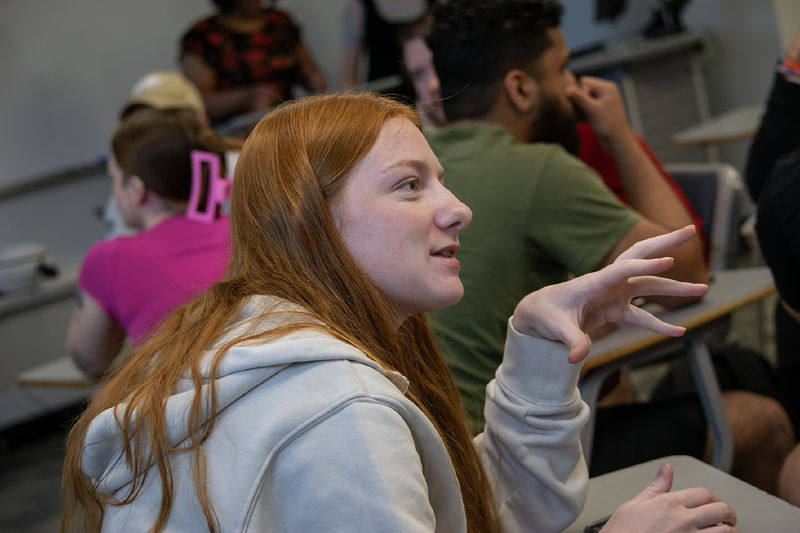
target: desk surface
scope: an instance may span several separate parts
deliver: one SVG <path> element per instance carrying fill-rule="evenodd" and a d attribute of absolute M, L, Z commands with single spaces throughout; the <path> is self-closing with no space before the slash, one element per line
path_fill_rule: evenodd
<path fill-rule="evenodd" d="M 753 137 L 758 127 L 764 111 L 763 103 L 745 106 L 730 110 L 711 119 L 676 133 L 670 139 L 673 144 L 686 146 L 743 140 Z"/>
<path fill-rule="evenodd" d="M 674 469 L 673 490 L 701 486 L 707 488 L 734 508 L 737 513 L 738 521 L 737 527 L 743 533 L 773 532 L 778 533 L 797 531 L 800 523 L 800 509 L 690 456 L 668 456 L 590 479 L 587 503 L 581 515 L 564 533 L 582 533 L 585 525 L 610 514 L 621 504 L 632 498 L 653 480 L 661 463 L 669 463 Z"/>
<path fill-rule="evenodd" d="M 11 292 L 0 296 L 0 319 L 7 316 L 23 312 L 58 300 L 74 298 L 77 278 L 82 258 L 74 256 L 56 257 L 55 262 L 59 270 L 58 275 L 53 278 L 43 279 L 38 286 Z"/>
<path fill-rule="evenodd" d="M 18 382 L 20 386 L 39 387 L 82 388 L 93 387 L 93 381 L 84 374 L 75 365 L 69 357 L 65 356 L 50 362 L 40 365 L 24 372 L 18 375 Z"/>
<path fill-rule="evenodd" d="M 688 330 L 699 327 L 728 314 L 735 310 L 765 297 L 775 291 L 773 279 L 768 267 L 756 267 L 721 271 L 715 272 L 707 293 L 700 302 L 678 309 L 657 311 L 655 315 L 667 322 L 684 327 Z M 588 370 L 621 358 L 665 340 L 673 339 L 627 324 L 622 324 L 616 331 L 594 342 L 583 368 Z"/>

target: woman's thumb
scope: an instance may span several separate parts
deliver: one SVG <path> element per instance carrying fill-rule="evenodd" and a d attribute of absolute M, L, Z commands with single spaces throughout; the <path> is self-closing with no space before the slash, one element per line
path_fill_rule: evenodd
<path fill-rule="evenodd" d="M 670 491 L 673 480 L 673 469 L 669 464 L 663 463 L 660 467 L 655 479 L 642 491 L 632 500 L 639 501 L 645 501 Z"/>

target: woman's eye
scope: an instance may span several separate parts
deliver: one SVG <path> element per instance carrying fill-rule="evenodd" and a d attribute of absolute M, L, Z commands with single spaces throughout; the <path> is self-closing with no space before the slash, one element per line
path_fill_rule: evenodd
<path fill-rule="evenodd" d="M 414 179 L 410 179 L 400 184 L 399 189 L 403 190 L 414 191 L 418 190 L 419 186 L 418 180 Z"/>

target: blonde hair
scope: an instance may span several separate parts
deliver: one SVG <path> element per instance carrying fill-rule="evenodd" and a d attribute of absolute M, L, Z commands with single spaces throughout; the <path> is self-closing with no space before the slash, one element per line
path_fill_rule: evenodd
<path fill-rule="evenodd" d="M 459 396 L 445 364 L 435 346 L 424 315 L 412 316 L 396 331 L 393 304 L 368 280 L 345 247 L 330 216 L 329 205 L 354 167 L 374 144 L 383 125 L 390 118 L 404 118 L 421 127 L 412 108 L 372 94 L 344 94 L 310 97 L 285 104 L 264 117 L 246 141 L 235 172 L 231 219 L 233 235 L 233 255 L 223 280 L 169 315 L 157 334 L 143 345 L 111 376 L 68 436 L 64 475 L 66 506 L 60 530 L 100 531 L 105 505 L 133 504 L 148 476 L 158 471 L 162 490 L 161 505 L 152 532 L 164 527 L 173 501 L 173 485 L 169 465 L 169 453 L 191 453 L 192 477 L 210 531 L 217 531 L 216 519 L 205 485 L 205 459 L 201 445 L 214 428 L 215 387 L 202 396 L 200 362 L 206 348 L 225 334 L 242 301 L 250 295 L 272 295 L 308 309 L 308 320 L 237 338 L 221 345 L 214 355 L 210 373 L 214 375 L 228 348 L 242 341 L 277 337 L 302 327 L 318 327 L 356 347 L 387 370 L 398 371 L 410 380 L 407 396 L 429 417 L 445 444 L 459 481 L 470 532 L 499 531 L 491 490 L 470 436 Z M 126 402 L 126 408 L 114 411 L 126 441 L 122 454 L 135 479 L 125 494 L 115 499 L 98 493 L 94 484 L 81 470 L 81 457 L 88 426 L 102 411 Z M 168 449 L 164 408 L 175 380 L 186 371 L 192 377 L 196 391 L 189 417 L 190 438 L 187 447 L 177 450 Z"/>

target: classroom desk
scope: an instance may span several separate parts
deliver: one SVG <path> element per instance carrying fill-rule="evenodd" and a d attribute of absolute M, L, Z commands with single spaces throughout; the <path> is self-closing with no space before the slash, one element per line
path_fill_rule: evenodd
<path fill-rule="evenodd" d="M 0 382 L 0 428 L 10 427 L 63 408 L 74 405 L 86 398 L 88 389 L 56 387 L 21 387 L 17 378 L 28 370 L 47 363 L 65 354 L 64 341 L 70 314 L 75 297 L 76 281 L 83 254 L 53 254 L 60 273 L 56 277 L 43 279 L 37 287 L 17 290 L 0 296 L 0 354 L 2 354 Z"/>
<path fill-rule="evenodd" d="M 734 508 L 738 518 L 737 528 L 743 533 L 785 533 L 798 531 L 800 522 L 800 509 L 761 490 L 689 456 L 668 456 L 599 476 L 590 479 L 587 503 L 580 515 L 563 533 L 582 533 L 585 525 L 610 514 L 621 504 L 635 496 L 654 479 L 661 463 L 669 463 L 674 469 L 673 490 L 702 486 L 708 489 Z"/>
<path fill-rule="evenodd" d="M 44 306 L 50 303 L 65 299 L 73 299 L 77 287 L 76 282 L 80 265 L 80 258 L 76 257 L 62 258 L 57 263 L 59 267 L 59 274 L 54 278 L 43 280 L 37 287 L 5 295 L 0 301 L 0 318 Z M 20 386 L 31 387 L 44 387 L 78 389 L 88 389 L 93 386 L 92 380 L 83 374 L 68 357 L 64 356 L 28 369 L 17 375 L 17 382 Z"/>
<path fill-rule="evenodd" d="M 600 389 L 606 377 L 624 366 L 643 364 L 684 352 L 688 357 L 703 409 L 711 431 L 713 446 L 712 465 L 729 472 L 733 453 L 732 438 L 715 373 L 704 337 L 705 333 L 720 320 L 738 309 L 762 299 L 775 291 L 772 276 L 767 266 L 714 272 L 708 292 L 700 302 L 679 309 L 655 311 L 656 316 L 667 322 L 685 327 L 687 331 L 683 337 L 675 338 L 667 337 L 626 324 L 621 324 L 616 331 L 594 342 L 584 366 L 584 376 L 580 384 L 582 398 L 589 405 L 592 415 L 584 428 L 581 438 L 586 461 L 590 463 L 595 420 L 594 413 Z"/>
<path fill-rule="evenodd" d="M 80 389 L 93 387 L 94 383 L 92 379 L 88 377 L 79 369 L 75 365 L 69 357 L 65 356 L 33 368 L 19 374 L 17 379 L 20 386 L 33 387 L 47 387 L 70 388 Z"/>
<path fill-rule="evenodd" d="M 46 278 L 41 280 L 38 286 L 11 292 L 0 296 L 0 319 L 61 300 L 74 298 L 76 287 L 76 282 L 82 258 L 74 256 L 65 256 L 57 257 L 55 262 L 59 270 L 58 275 L 52 278 Z"/>
<path fill-rule="evenodd" d="M 764 104 L 754 104 L 733 109 L 689 128 L 677 132 L 671 138 L 671 142 L 676 145 L 687 146 L 698 145 L 745 140 L 753 137 L 758 127 L 764 111 Z"/>

